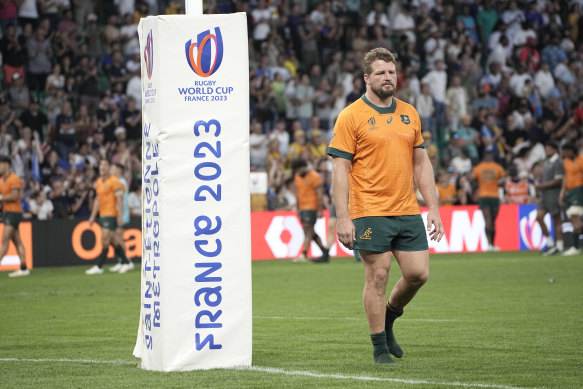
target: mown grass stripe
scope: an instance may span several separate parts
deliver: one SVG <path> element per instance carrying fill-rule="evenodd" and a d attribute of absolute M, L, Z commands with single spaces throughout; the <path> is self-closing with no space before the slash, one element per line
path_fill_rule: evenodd
<path fill-rule="evenodd" d="M 495 384 L 477 383 L 451 382 L 445 382 L 416 379 L 410 379 L 390 378 L 366 376 L 356 376 L 348 375 L 319 373 L 307 371 L 287 370 L 276 368 L 256 366 L 247 367 L 246 366 L 232 368 L 232 370 L 248 371 L 291 376 L 299 376 L 315 378 L 346 380 L 363 381 L 388 382 L 415 385 L 427 385 L 451 387 L 477 388 L 498 389 L 535 389 L 533 388 L 527 388 Z M 130 365 L 137 365 L 138 361 L 118 360 L 73 359 L 63 358 L 54 359 L 46 358 L 0 358 L 0 362 L 19 362 L 42 363 L 70 363 L 93 364 Z"/>
<path fill-rule="evenodd" d="M 253 319 L 262 319 L 285 320 L 325 320 L 327 321 L 332 320 L 355 321 L 366 321 L 365 317 L 360 318 L 350 317 L 304 317 L 282 316 L 253 316 Z M 420 322 L 455 322 L 460 321 L 455 319 L 418 319 L 404 318 L 400 318 L 399 321 Z"/>

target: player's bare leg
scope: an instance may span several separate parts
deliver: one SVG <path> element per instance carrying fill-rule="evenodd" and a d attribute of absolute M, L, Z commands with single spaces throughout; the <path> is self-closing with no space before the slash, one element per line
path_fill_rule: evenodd
<path fill-rule="evenodd" d="M 560 253 L 561 252 L 562 252 L 564 248 L 563 243 L 563 239 L 562 222 L 560 214 L 557 214 L 552 217 L 555 228 L 554 229 L 556 246 Z"/>
<path fill-rule="evenodd" d="M 293 262 L 302 262 L 306 261 L 308 249 L 313 237 L 314 233 L 314 226 L 308 223 L 304 223 L 302 224 L 304 235 L 304 243 L 302 248 L 302 252 L 298 257 L 293 259 Z"/>
<path fill-rule="evenodd" d="M 123 228 L 119 227 L 115 230 L 115 235 L 116 241 L 122 241 L 123 243 L 123 232 L 124 232 Z M 116 256 L 118 258 L 118 262 L 112 267 L 110 269 L 111 272 L 117 272 L 121 269 L 122 265 L 122 261 L 120 257 Z M 124 250 L 125 252 L 125 248 L 124 246 Z"/>
<path fill-rule="evenodd" d="M 393 330 L 394 321 L 403 314 L 403 308 L 411 301 L 418 291 L 427 281 L 429 274 L 429 255 L 427 250 L 421 251 L 403 251 L 395 250 L 394 254 L 402 272 L 402 277 L 398 280 L 391 293 L 385 309 L 385 329 L 387 336 L 387 342 L 390 352 L 396 357 L 401 358 L 404 353 L 395 338 Z"/>
<path fill-rule="evenodd" d="M 133 268 L 133 264 L 131 262 L 127 257 L 125 253 L 125 242 L 123 238 L 123 232 L 124 232 L 123 228 L 117 228 L 112 238 L 112 245 L 114 249 L 115 254 L 120 258 L 121 265 L 118 271 L 122 274 L 127 272 Z"/>
<path fill-rule="evenodd" d="M 559 236 L 556 230 L 560 230 L 560 239 L 562 243 L 562 230 L 560 227 L 560 216 L 559 219 L 559 224 L 554 226 L 559 226 L 559 229 L 555 228 L 555 232 L 556 238 L 551 236 L 547 226 L 544 220 L 547 211 L 543 209 L 538 209 L 536 219 L 541 229 L 542 234 L 547 238 L 547 248 L 543 251 L 543 255 L 555 254 L 558 250 L 557 244 L 559 239 Z M 556 219 L 557 218 L 553 217 L 553 222 L 556 223 Z"/>
<path fill-rule="evenodd" d="M 99 274 L 103 274 L 103 266 L 107 258 L 109 247 L 113 239 L 115 232 L 108 229 L 102 228 L 102 235 L 101 239 L 102 247 L 102 251 L 98 258 L 98 264 L 87 270 L 85 274 L 92 275 Z"/>
<path fill-rule="evenodd" d="M 336 217 L 330 217 L 328 223 L 327 237 L 326 241 L 327 243 L 326 248 L 329 250 L 331 248 L 335 241 L 336 237 Z"/>
<path fill-rule="evenodd" d="M 14 277 L 25 276 L 30 274 L 30 272 L 26 265 L 25 252 L 24 246 L 20 238 L 18 230 L 13 227 L 9 225 L 4 225 L 4 231 L 2 237 L 2 244 L 0 250 L 0 259 L 5 256 L 9 247 L 10 240 L 12 241 L 16 248 L 20 263 L 20 269 L 9 274 L 9 277 Z"/>
<path fill-rule="evenodd" d="M 12 235 L 11 239 L 15 246 L 20 260 L 21 267 L 26 265 L 25 253 L 25 249 L 23 244 L 18 230 L 17 229 L 13 229 Z"/>
<path fill-rule="evenodd" d="M 11 238 L 12 233 L 14 229 L 13 227 L 8 225 L 4 225 L 4 230 L 2 235 L 0 251 L 0 259 L 4 257 L 8 251 L 9 245 Z"/>
<path fill-rule="evenodd" d="M 385 326 L 385 307 L 386 289 L 390 267 L 390 252 L 381 253 L 364 250 L 359 251 L 365 271 L 365 283 L 363 293 L 363 302 L 369 326 L 372 341 L 374 349 L 373 354 L 376 363 L 394 363 L 394 360 L 390 357 L 386 339 Z"/>

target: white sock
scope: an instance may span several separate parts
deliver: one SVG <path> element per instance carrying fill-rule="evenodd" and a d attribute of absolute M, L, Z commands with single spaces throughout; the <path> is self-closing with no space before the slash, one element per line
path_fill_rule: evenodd
<path fill-rule="evenodd" d="M 545 237 L 547 238 L 547 243 L 548 247 L 551 247 L 555 245 L 555 243 L 554 239 L 550 236 Z"/>
<path fill-rule="evenodd" d="M 563 241 L 561 240 L 557 240 L 556 244 L 557 248 L 561 251 L 563 251 L 564 247 Z"/>

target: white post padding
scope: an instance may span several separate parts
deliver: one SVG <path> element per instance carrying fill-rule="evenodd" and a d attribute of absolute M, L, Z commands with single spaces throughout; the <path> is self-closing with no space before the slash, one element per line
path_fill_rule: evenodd
<path fill-rule="evenodd" d="M 249 177 L 249 100 L 247 29 L 245 13 L 225 15 L 182 15 L 152 16 L 141 20 L 138 26 L 142 61 L 143 125 L 143 223 L 143 243 L 140 322 L 134 355 L 141 359 L 140 367 L 147 370 L 178 371 L 251 365 L 252 341 L 250 200 Z"/>

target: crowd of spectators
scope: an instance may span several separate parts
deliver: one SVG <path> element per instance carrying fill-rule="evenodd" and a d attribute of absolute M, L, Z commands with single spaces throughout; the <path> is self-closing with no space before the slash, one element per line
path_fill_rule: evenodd
<path fill-rule="evenodd" d="M 543 146 L 548 140 L 573 141 L 581 149 L 583 118 L 583 34 L 582 1 L 469 1 L 415 0 L 411 1 L 331 0 L 217 0 L 204 2 L 205 13 L 247 12 L 249 32 L 250 134 L 252 171 L 268 173 L 268 194 L 253 201 L 253 209 L 294 209 L 290 161 L 301 157 L 322 175 L 329 191 L 332 165 L 325 153 L 338 112 L 364 94 L 361 60 L 366 50 L 383 45 L 398 54 L 398 98 L 415 105 L 421 118 L 427 150 L 441 182 L 454 184 L 457 191 L 447 202 L 466 205 L 475 201 L 470 172 L 485 150 L 493 150 L 497 161 L 506 167 L 516 166 L 519 176 L 536 179 L 536 165 L 544 156 Z M 11 156 L 13 170 L 25 181 L 24 202 L 26 216 L 37 219 L 88 217 L 93 195 L 91 189 L 100 157 L 124 166 L 132 197 L 133 215 L 139 215 L 141 175 L 141 100 L 140 59 L 137 25 L 140 18 L 150 15 L 184 13 L 183 1 L 163 0 L 6 0 L 0 3 L 0 51 L 2 58 L 0 105 L 0 154 Z"/>
<path fill-rule="evenodd" d="M 573 143 L 583 152 L 583 19 L 581 15 L 583 1 L 463 1 L 420 0 L 406 1 L 287 1 L 270 3 L 258 0 L 256 7 L 244 4 L 249 16 L 250 60 L 252 170 L 269 172 L 270 191 L 266 202 L 256 201 L 253 209 L 285 209 L 295 207 L 290 182 L 290 161 L 299 156 L 307 160 L 322 176 L 330 190 L 331 164 L 325 155 L 325 146 L 330 138 L 336 117 L 341 110 L 364 93 L 361 61 L 366 50 L 380 46 L 387 47 L 398 55 L 398 98 L 415 106 L 420 116 L 426 148 L 436 172 L 440 205 L 471 204 L 477 202 L 476 183 L 470 173 L 486 151 L 493 151 L 497 162 L 514 174 L 508 180 L 527 180 L 531 189 L 540 180 L 541 162 L 546 158 L 543 145 L 550 140 Z M 537 192 L 533 191 L 526 201 L 536 201 Z M 504 200 L 511 202 L 513 197 L 500 194 Z"/>

